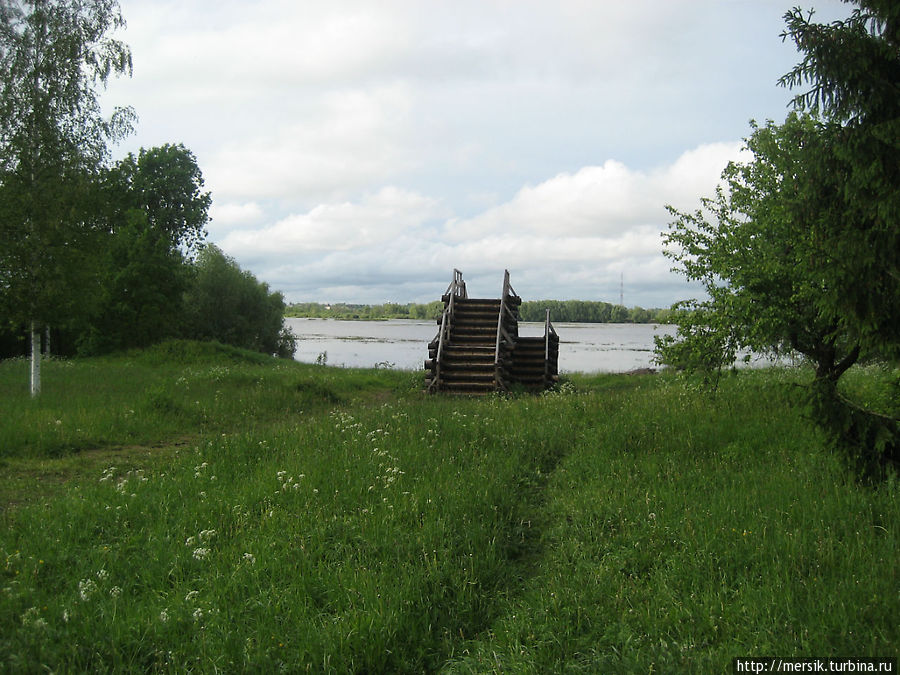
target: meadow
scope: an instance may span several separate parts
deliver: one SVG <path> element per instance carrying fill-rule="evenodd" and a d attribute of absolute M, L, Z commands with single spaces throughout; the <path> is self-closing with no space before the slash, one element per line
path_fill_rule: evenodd
<path fill-rule="evenodd" d="M 900 500 L 896 478 L 865 486 L 854 481 L 794 403 L 804 370 L 749 370 L 722 378 L 715 393 L 675 374 L 572 376 L 556 392 L 471 399 L 425 396 L 419 372 L 341 369 L 281 361 L 211 344 L 177 342 L 108 358 L 45 362 L 43 395 L 34 402 L 27 395 L 27 362 L 0 361 L 0 669 L 9 672 L 353 672 L 534 673 L 728 672 L 737 656 L 896 656 L 900 650 L 900 565 Z M 877 392 L 877 375 L 859 368 L 850 384 Z"/>

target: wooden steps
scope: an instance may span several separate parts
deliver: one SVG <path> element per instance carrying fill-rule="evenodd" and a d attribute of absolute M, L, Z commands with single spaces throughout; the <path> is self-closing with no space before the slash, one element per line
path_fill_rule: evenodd
<path fill-rule="evenodd" d="M 444 313 L 437 323 L 442 327 L 429 345 L 429 358 L 425 362 L 427 391 L 472 395 L 480 395 L 507 390 L 516 385 L 541 391 L 551 386 L 557 381 L 558 338 L 554 332 L 545 337 L 518 338 L 518 315 L 521 299 L 511 288 L 507 271 L 504 279 L 503 296 L 499 299 L 468 298 L 461 274 L 455 269 L 453 281 L 442 299 L 445 306 Z"/>

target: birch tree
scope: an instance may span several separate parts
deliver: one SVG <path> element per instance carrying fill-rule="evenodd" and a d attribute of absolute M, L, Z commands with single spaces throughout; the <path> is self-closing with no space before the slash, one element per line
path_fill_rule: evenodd
<path fill-rule="evenodd" d="M 0 0 L 0 310 L 12 323 L 30 328 L 32 348 L 31 395 L 40 393 L 40 336 L 45 326 L 62 320 L 82 302 L 84 290 L 80 283 L 89 270 L 90 246 L 86 243 L 96 226 L 95 177 L 108 157 L 108 145 L 130 132 L 135 113 L 129 108 L 117 109 L 109 119 L 102 115 L 97 88 L 105 86 L 112 75 L 131 74 L 131 50 L 111 34 L 125 25 L 116 0 Z"/>

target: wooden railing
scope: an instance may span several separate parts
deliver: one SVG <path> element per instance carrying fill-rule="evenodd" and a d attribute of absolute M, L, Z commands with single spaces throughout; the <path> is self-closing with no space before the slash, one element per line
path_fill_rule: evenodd
<path fill-rule="evenodd" d="M 498 384 L 502 384 L 503 380 L 500 371 L 501 366 L 500 359 L 500 349 L 501 345 L 504 341 L 508 344 L 513 344 L 513 340 L 504 327 L 503 322 L 507 313 L 514 321 L 516 317 L 509 306 L 508 299 L 517 295 L 511 285 L 509 271 L 505 269 L 503 288 L 500 307 L 498 314 L 497 333 L 496 332 L 494 367 L 495 369 L 495 378 Z"/>
<path fill-rule="evenodd" d="M 449 296 L 442 314 L 441 325 L 438 340 L 438 346 L 434 363 L 434 376 L 428 390 L 433 390 L 440 387 L 441 369 L 444 345 L 449 340 L 449 336 L 452 325 L 452 318 L 454 310 L 454 299 L 459 298 L 463 299 L 467 298 L 466 286 L 461 271 L 454 269 L 452 280 L 444 295 Z"/>
<path fill-rule="evenodd" d="M 551 333 L 558 341 L 558 335 L 550 320 L 550 311 L 549 307 L 546 311 L 545 328 L 544 339 L 545 343 L 544 364 L 544 374 L 546 386 L 549 386 L 550 379 L 552 375 L 550 372 L 550 341 Z"/>

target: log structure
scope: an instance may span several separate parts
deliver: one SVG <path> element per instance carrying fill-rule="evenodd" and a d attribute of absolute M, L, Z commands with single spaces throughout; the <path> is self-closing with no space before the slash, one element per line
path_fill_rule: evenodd
<path fill-rule="evenodd" d="M 429 359 L 425 362 L 427 391 L 474 395 L 510 390 L 516 386 L 535 391 L 550 389 L 558 380 L 558 361 L 559 339 L 547 313 L 543 337 L 520 337 L 518 329 L 520 299 L 510 284 L 508 270 L 504 275 L 503 290 L 500 299 L 469 299 L 461 271 L 454 270 L 452 281 L 442 299 L 444 306 L 438 333 L 429 345 Z"/>

